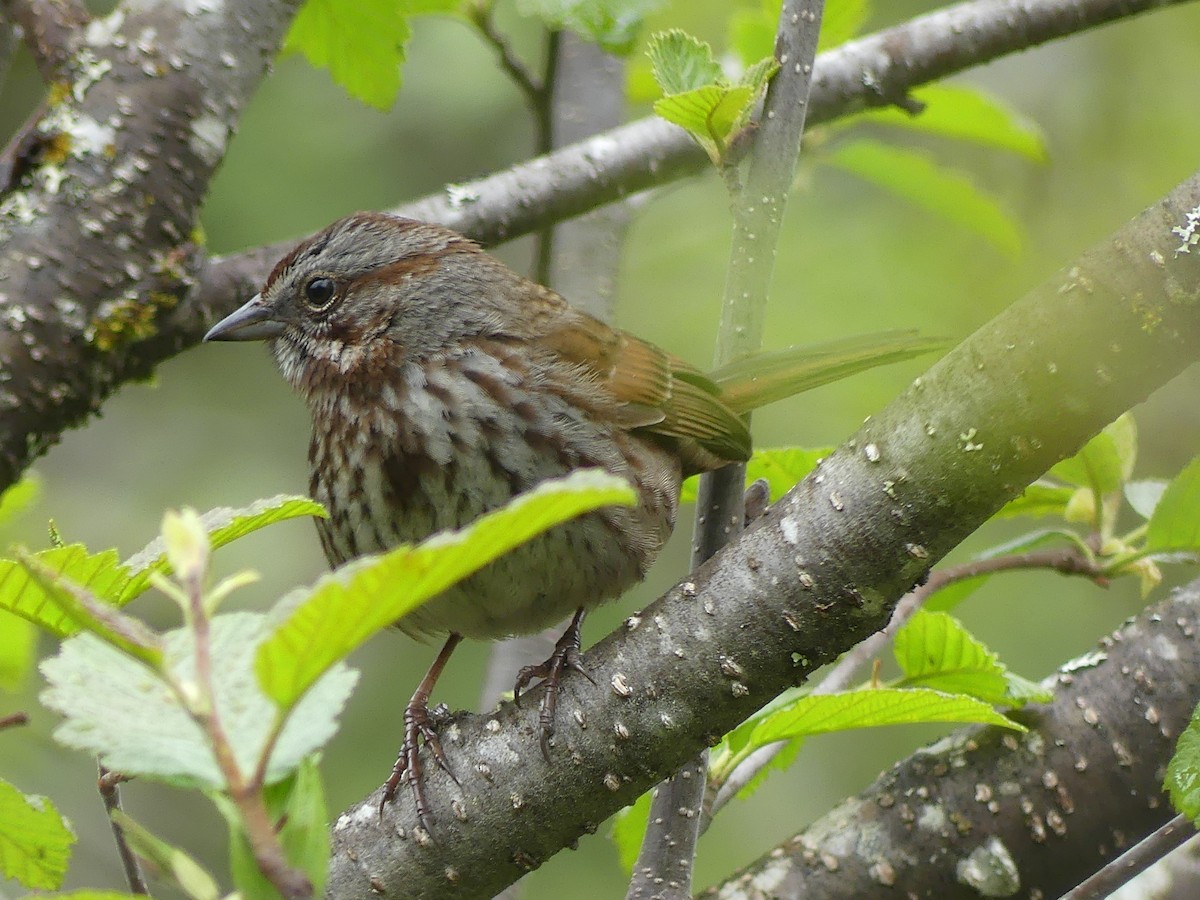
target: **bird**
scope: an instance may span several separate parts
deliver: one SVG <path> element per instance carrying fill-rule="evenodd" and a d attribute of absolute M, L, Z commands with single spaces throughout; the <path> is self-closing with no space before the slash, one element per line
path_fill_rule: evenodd
<path fill-rule="evenodd" d="M 606 507 L 559 525 L 464 579 L 394 624 L 412 637 L 444 636 L 444 645 L 404 710 L 404 741 L 380 803 L 385 805 L 407 779 L 422 823 L 431 817 L 422 784 L 421 744 L 449 771 L 427 704 L 437 679 L 461 639 L 493 640 L 538 631 L 571 616 L 571 623 L 546 662 L 519 673 L 514 699 L 536 678 L 545 684 L 540 712 L 542 752 L 548 756 L 559 680 L 567 669 L 580 669 L 580 629 L 585 612 L 642 580 L 675 526 L 682 478 L 750 458 L 751 440 L 745 416 L 753 408 L 813 385 L 811 354 L 786 354 L 710 376 L 677 356 L 572 306 L 555 291 L 529 280 L 450 228 L 383 213 L 359 212 L 340 219 L 298 245 L 275 265 L 260 292 L 209 330 L 204 341 L 266 341 L 284 378 L 303 397 L 311 415 L 309 492 L 329 513 L 316 523 L 324 552 L 331 566 L 460 527 L 545 481 L 582 468 L 600 468 L 628 482 L 636 490 L 636 505 Z"/>

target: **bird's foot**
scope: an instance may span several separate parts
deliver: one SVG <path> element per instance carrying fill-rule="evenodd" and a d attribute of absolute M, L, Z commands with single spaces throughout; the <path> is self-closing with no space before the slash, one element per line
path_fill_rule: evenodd
<path fill-rule="evenodd" d="M 514 702 L 519 706 L 522 693 L 534 679 L 540 679 L 544 689 L 539 712 L 539 724 L 540 728 L 539 743 L 544 759 L 550 760 L 549 742 L 555 731 L 555 716 L 561 678 L 566 669 L 574 669 L 594 684 L 596 683 L 581 662 L 581 626 L 585 611 L 581 608 L 576 613 L 567 629 L 557 642 L 551 656 L 541 664 L 523 667 L 518 674 L 514 689 Z"/>

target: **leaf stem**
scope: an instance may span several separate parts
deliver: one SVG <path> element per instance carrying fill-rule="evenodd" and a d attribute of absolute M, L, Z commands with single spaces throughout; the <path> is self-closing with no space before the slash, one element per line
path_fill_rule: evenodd
<path fill-rule="evenodd" d="M 122 811 L 122 806 L 119 785 L 126 778 L 119 773 L 110 771 L 100 763 L 97 782 L 98 790 L 108 816 L 122 866 L 131 894 L 149 895 L 149 890 L 139 859 L 130 848 L 124 831 L 117 823 L 113 816 L 114 812 Z"/>

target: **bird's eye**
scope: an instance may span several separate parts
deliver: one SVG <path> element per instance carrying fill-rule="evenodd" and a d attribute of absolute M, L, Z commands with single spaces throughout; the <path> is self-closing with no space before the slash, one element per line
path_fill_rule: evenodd
<path fill-rule="evenodd" d="M 320 310 L 326 308 L 334 299 L 336 292 L 336 284 L 332 279 L 322 276 L 318 276 L 309 280 L 304 287 L 304 296 L 309 305 L 315 309 Z"/>

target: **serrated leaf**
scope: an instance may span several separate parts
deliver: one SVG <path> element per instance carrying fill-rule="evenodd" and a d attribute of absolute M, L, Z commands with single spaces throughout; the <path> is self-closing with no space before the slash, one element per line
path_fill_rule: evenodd
<path fill-rule="evenodd" d="M 330 850 L 327 828 L 327 815 L 323 786 L 315 757 L 308 757 L 292 776 L 264 791 L 270 821 L 281 824 L 276 833 L 288 863 L 306 874 L 313 886 L 313 897 L 321 897 L 327 876 Z M 238 809 L 229 797 L 223 794 L 212 794 L 211 798 L 222 813 L 230 829 L 230 866 L 236 888 L 245 900 L 276 900 L 279 894 L 262 873 L 257 864 Z"/>
<path fill-rule="evenodd" d="M 88 633 L 65 641 L 57 655 L 42 662 L 41 669 L 49 685 L 41 697 L 43 703 L 66 717 L 53 734 L 59 742 L 98 756 L 107 767 L 131 775 L 141 775 L 193 786 L 223 789 L 225 780 L 213 756 L 207 736 L 186 711 L 177 693 L 156 673 Z M 269 630 L 262 614 L 234 613 L 215 617 L 211 623 L 211 655 L 216 708 L 242 773 L 254 772 L 279 713 L 258 686 L 253 667 L 256 650 Z M 268 784 L 286 777 L 304 758 L 328 741 L 336 729 L 336 720 L 357 678 L 357 673 L 341 664 L 327 670 L 295 708 L 275 745 L 267 771 Z M 192 633 L 182 629 L 163 635 L 164 664 L 176 679 L 190 685 L 195 677 Z"/>
<path fill-rule="evenodd" d="M 0 872 L 7 878 L 13 878 L 25 887 L 36 890 L 56 890 L 61 884 L 67 868 L 72 845 L 77 839 L 49 799 L 36 795 L 25 795 L 9 782 L 0 779 Z"/>
<path fill-rule="evenodd" d="M 990 705 L 974 698 L 922 688 L 881 688 L 806 696 L 759 722 L 749 740 L 752 747 L 762 746 L 776 741 L 835 731 L 900 724 L 933 723 L 984 723 L 1025 731 L 1025 727 L 994 710 Z"/>
<path fill-rule="evenodd" d="M 342 0 L 306 0 L 295 17 L 284 44 L 285 51 L 300 51 L 314 67 L 327 67 L 332 78 L 352 96 L 385 111 L 393 103 L 401 85 L 401 66 L 404 61 L 404 48 L 411 35 L 404 5 L 393 0 L 357 0 L 349 3 Z"/>
<path fill-rule="evenodd" d="M 188 854 L 157 837 L 122 810 L 117 809 L 110 813 L 114 824 L 120 828 L 131 850 L 137 855 L 153 865 L 161 877 L 167 880 L 191 900 L 219 900 L 221 894 L 213 877 Z"/>
<path fill-rule="evenodd" d="M 517 9 L 523 15 L 539 18 L 551 30 L 566 29 L 616 55 L 625 55 L 629 53 L 646 16 L 665 5 L 666 0 L 517 0 Z"/>
<path fill-rule="evenodd" d="M 561 522 L 606 505 L 632 505 L 636 499 L 632 488 L 624 481 L 597 470 L 582 470 L 560 479 L 545 482 L 464 529 L 437 534 L 418 545 L 402 545 L 383 555 L 358 559 L 317 581 L 311 592 L 261 646 L 255 667 L 264 690 L 283 710 L 295 703 L 322 672 L 388 625 L 503 554 Z"/>
<path fill-rule="evenodd" d="M 772 772 L 787 769 L 794 761 L 804 744 L 803 738 L 797 738 L 784 742 L 770 759 L 768 763 L 757 770 L 736 795 L 739 800 L 746 800 L 763 785 Z"/>
<path fill-rule="evenodd" d="M 1169 483 L 1163 479 L 1145 479 L 1136 481 L 1130 481 L 1124 485 L 1124 495 L 1131 508 L 1144 519 L 1151 519 Z"/>
<path fill-rule="evenodd" d="M 240 508 L 220 507 L 209 510 L 199 517 L 200 524 L 208 536 L 212 551 L 272 524 L 306 516 L 325 518 L 327 514 L 322 505 L 306 497 L 291 495 L 277 495 Z M 170 574 L 172 570 L 167 558 L 166 544 L 160 535 L 123 563 L 132 576 L 121 592 L 117 602 L 124 605 L 148 589 L 151 573 Z"/>
<path fill-rule="evenodd" d="M 6 525 L 36 501 L 40 495 L 41 489 L 40 479 L 32 473 L 28 473 L 23 477 L 0 494 L 0 526 Z"/>
<path fill-rule="evenodd" d="M 767 481 L 772 502 L 780 497 L 810 473 L 819 460 L 834 451 L 831 447 L 811 448 L 788 447 L 784 448 L 766 448 L 755 451 L 746 465 L 746 486 L 761 478 Z M 681 503 L 695 503 L 697 498 L 699 476 L 694 476 L 684 481 L 681 492 Z"/>
<path fill-rule="evenodd" d="M 1037 481 L 1026 487 L 1020 496 L 1009 502 L 995 514 L 994 518 L 1001 519 L 1012 518 L 1021 516 L 1036 517 L 1053 516 L 1062 517 L 1073 493 L 1071 488 L 1042 481 Z"/>
<path fill-rule="evenodd" d="M 1118 490 L 1131 473 L 1136 459 L 1136 427 L 1131 416 L 1123 414 L 1086 443 L 1077 454 L 1059 462 L 1050 471 L 1051 475 L 1071 484 L 1091 488 L 1095 493 L 1104 494 Z"/>
<path fill-rule="evenodd" d="M 998 656 L 972 635 L 955 619 L 946 613 L 919 610 L 895 636 L 894 655 L 905 677 L 897 686 L 929 688 L 955 694 L 965 694 L 991 704 L 1019 705 L 1030 699 L 1048 701 L 1051 695 L 1024 679 L 1010 679 L 1007 669 L 999 660 Z"/>
<path fill-rule="evenodd" d="M 1163 493 L 1148 524 L 1144 552 L 1151 553 L 1200 550 L 1200 457 L 1196 457 L 1171 481 Z"/>
<path fill-rule="evenodd" d="M 913 115 L 895 106 L 867 110 L 838 124 L 839 129 L 861 122 L 873 123 L 936 135 L 1008 151 L 1040 163 L 1048 159 L 1043 136 L 1036 125 L 1005 105 L 1002 101 L 977 88 L 958 85 L 941 84 L 927 86 L 913 92 L 913 99 L 925 106 L 921 112 Z"/>
<path fill-rule="evenodd" d="M 925 153 L 862 138 L 843 142 L 819 159 L 868 181 L 977 234 L 1006 256 L 1016 258 L 1022 249 L 1020 227 L 1001 207 L 997 201 L 977 186 L 963 173 L 939 164 Z"/>
<path fill-rule="evenodd" d="M 736 129 L 744 123 L 756 98 L 756 91 L 744 86 L 709 86 L 665 97 L 656 102 L 653 107 L 656 114 L 688 131 L 709 154 L 714 163 L 721 162 L 726 145 Z"/>
<path fill-rule="evenodd" d="M 1179 737 L 1174 754 L 1168 765 L 1164 785 L 1170 796 L 1172 804 L 1177 811 L 1185 815 L 1195 823 L 1200 823 L 1200 709 L 1197 709 Z"/>
<path fill-rule="evenodd" d="M 747 68 L 739 79 L 738 83 L 751 89 L 755 98 L 765 89 L 767 82 L 779 71 L 779 63 L 771 56 L 767 56 Z"/>
<path fill-rule="evenodd" d="M 91 555 L 81 543 L 39 552 L 33 556 L 46 570 L 87 590 L 102 600 L 111 602 L 122 594 L 130 580 L 130 574 L 120 562 L 116 550 L 107 550 Z M 61 638 L 78 632 L 81 626 L 51 600 L 45 588 L 30 573 L 23 564 L 15 560 L 0 560 L 0 608 L 13 613 Z"/>
<path fill-rule="evenodd" d="M 611 837 L 617 849 L 619 863 L 627 876 L 631 873 L 637 860 L 647 827 L 654 791 L 647 791 L 640 796 L 635 803 L 620 810 L 614 817 L 611 833 Z"/>
<path fill-rule="evenodd" d="M 0 690 L 15 691 L 21 686 L 32 667 L 34 660 L 37 634 L 33 624 L 8 612 L 0 611 Z"/>

